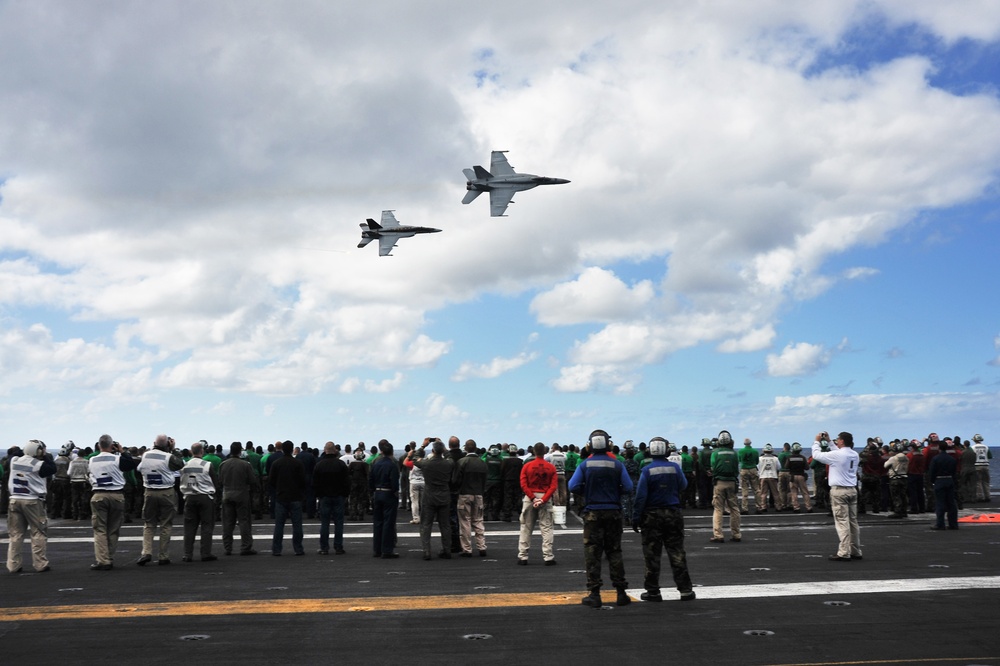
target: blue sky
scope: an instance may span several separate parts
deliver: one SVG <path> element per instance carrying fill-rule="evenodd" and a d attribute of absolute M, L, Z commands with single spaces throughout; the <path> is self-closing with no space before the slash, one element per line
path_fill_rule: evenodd
<path fill-rule="evenodd" d="M 164 431 L 180 441 L 407 441 L 431 434 L 493 441 L 579 443 L 596 427 L 620 441 L 661 436 L 689 445 L 724 428 L 758 443 L 809 440 L 819 429 L 915 438 L 933 430 L 993 441 L 1000 398 L 1000 323 L 994 263 L 1000 195 L 1000 7 L 984 2 L 886 2 L 590 5 L 574 14 L 520 2 L 471 14 L 443 2 L 335 7 L 323 3 L 80 7 L 67 3 L 0 4 L 1 89 L 9 101 L 0 112 L 0 416 L 1 448 L 28 440 L 93 442 L 103 432 L 137 445 Z M 505 150 L 516 169 L 573 181 L 517 194 L 506 218 L 490 218 L 485 198 L 463 207 L 463 168 L 488 163 L 490 150 Z M 389 258 L 357 246 L 360 222 L 393 208 L 401 223 L 439 227 L 444 233 L 402 240 Z"/>

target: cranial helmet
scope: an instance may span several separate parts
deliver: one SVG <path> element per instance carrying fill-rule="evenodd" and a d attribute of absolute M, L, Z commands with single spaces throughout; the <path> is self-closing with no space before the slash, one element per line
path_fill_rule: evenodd
<path fill-rule="evenodd" d="M 719 445 L 726 447 L 733 447 L 733 440 L 731 435 L 728 431 L 724 430 L 720 432 L 718 437 Z"/>
<path fill-rule="evenodd" d="M 672 443 L 668 443 L 668 448 L 670 452 L 671 453 L 675 453 L 677 452 L 677 448 L 676 444 Z"/>
<path fill-rule="evenodd" d="M 363 450 L 359 448 L 355 451 L 353 455 L 356 460 L 360 461 L 364 460 L 365 456 L 365 454 Z"/>
<path fill-rule="evenodd" d="M 611 437 L 606 431 L 598 429 L 592 432 L 589 437 L 589 443 L 592 451 L 597 451 L 602 452 L 608 450 Z"/>
<path fill-rule="evenodd" d="M 68 456 L 72 452 L 75 447 L 73 440 L 68 440 L 60 449 L 60 455 L 64 456 Z"/>
<path fill-rule="evenodd" d="M 23 448 L 23 455 L 35 458 L 41 458 L 45 452 L 45 444 L 40 440 L 33 439 L 28 441 L 28 442 Z"/>
<path fill-rule="evenodd" d="M 791 449 L 794 452 L 801 452 L 802 448 L 801 444 L 797 442 L 793 442 Z"/>
<path fill-rule="evenodd" d="M 973 438 L 973 441 L 977 443 L 981 443 L 982 442 L 984 438 L 981 434 L 975 434 Z"/>
<path fill-rule="evenodd" d="M 773 452 L 773 448 L 772 444 L 768 443 L 763 447 L 763 451 L 768 453 Z"/>
<path fill-rule="evenodd" d="M 624 449 L 634 449 L 635 447 L 633 440 L 626 440 L 623 445 Z"/>
<path fill-rule="evenodd" d="M 663 437 L 654 437 L 649 442 L 648 446 L 650 453 L 653 457 L 662 457 L 666 455 L 668 442 Z"/>

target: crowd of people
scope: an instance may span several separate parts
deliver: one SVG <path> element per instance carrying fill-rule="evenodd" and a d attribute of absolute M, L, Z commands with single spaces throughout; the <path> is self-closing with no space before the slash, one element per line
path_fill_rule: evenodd
<path fill-rule="evenodd" d="M 200 561 L 216 560 L 212 539 L 216 522 L 221 520 L 224 555 L 257 555 L 250 524 L 267 513 L 274 522 L 270 554 L 282 556 L 285 525 L 291 522 L 293 554 L 304 556 L 303 517 L 320 519 L 319 555 L 329 555 L 332 525 L 334 555 L 344 555 L 344 519 L 359 521 L 371 516 L 373 557 L 396 559 L 397 512 L 408 509 L 419 528 L 423 559 L 432 560 L 431 533 L 436 522 L 440 533 L 439 558 L 488 556 L 484 522 L 520 520 L 517 565 L 526 566 L 535 525 L 541 534 L 543 564 L 554 565 L 553 528 L 557 517 L 572 509 L 582 520 L 588 595 L 581 600 L 586 606 L 601 607 L 602 560 L 606 558 L 618 605 L 630 603 L 620 546 L 624 526 L 641 533 L 645 568 L 643 601 L 660 601 L 659 575 L 662 552 L 666 552 L 681 600 L 695 598 L 684 552 L 683 508 L 713 508 L 712 542 L 724 543 L 723 522 L 728 513 L 731 543 L 741 541 L 740 516 L 749 512 L 827 510 L 834 518 L 840 544 L 832 560 L 862 559 L 857 514 L 888 512 L 890 519 L 931 510 L 936 513 L 935 529 L 957 529 L 957 510 L 964 502 L 990 502 L 989 461 L 993 456 L 981 437 L 940 439 L 934 432 L 922 441 L 898 439 L 886 444 L 874 436 L 858 454 L 851 433 L 818 433 L 808 456 L 798 442 L 785 443 L 779 452 L 769 442 L 758 452 L 747 438 L 737 450 L 728 430 L 689 449 L 657 436 L 636 446 L 630 439 L 618 448 L 604 430 L 594 430 L 584 447 L 536 444 L 526 451 L 508 443 L 481 448 L 474 440 L 428 438 L 404 446 L 399 456 L 386 439 L 368 449 L 362 441 L 354 448 L 327 442 L 322 451 L 286 440 L 263 447 L 233 441 L 227 453 L 203 440 L 181 450 L 170 436 L 158 435 L 150 447 L 124 447 L 105 434 L 90 448 L 67 442 L 54 457 L 39 439 L 9 450 L 3 460 L 2 508 L 8 514 L 8 572 L 22 571 L 22 541 L 30 534 L 33 568 L 40 573 L 51 570 L 46 554 L 47 518 L 92 521 L 95 571 L 111 571 L 122 524 L 138 517 L 143 523 L 142 551 L 135 565 L 169 565 L 173 518 L 183 515 L 183 562 L 192 562 L 197 539 Z"/>

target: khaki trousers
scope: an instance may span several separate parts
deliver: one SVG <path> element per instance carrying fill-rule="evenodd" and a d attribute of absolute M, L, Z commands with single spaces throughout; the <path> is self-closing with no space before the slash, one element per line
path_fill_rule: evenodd
<path fill-rule="evenodd" d="M 486 548 L 484 525 L 484 504 L 482 495 L 459 495 L 457 505 L 459 528 L 460 544 L 463 552 L 471 554 L 472 544 L 472 536 L 475 535 L 477 549 L 484 552 Z"/>
<path fill-rule="evenodd" d="M 518 559 L 527 560 L 530 546 L 531 537 L 536 521 L 539 527 L 542 538 L 542 554 L 545 561 L 554 560 L 553 539 L 553 517 L 551 499 L 537 508 L 533 507 L 531 498 L 524 496 L 522 503 L 522 510 L 520 516 L 520 531 L 518 545 Z"/>
<path fill-rule="evenodd" d="M 124 519 L 124 495 L 120 492 L 104 492 L 98 491 L 93 494 L 90 502 L 91 518 L 94 535 L 94 546 L 95 558 L 98 564 L 113 564 L 114 555 L 116 551 L 121 526 Z"/>
<path fill-rule="evenodd" d="M 40 571 L 46 568 L 49 563 L 46 556 L 47 544 L 47 518 L 45 501 L 40 499 L 20 499 L 10 498 L 7 521 L 8 525 L 9 542 L 7 560 L 7 567 L 9 572 L 14 572 L 22 567 L 22 545 L 26 532 L 30 531 L 30 538 L 32 550 L 32 562 L 35 570 Z"/>
<path fill-rule="evenodd" d="M 170 559 L 169 550 L 173 519 L 176 514 L 175 491 L 173 487 L 165 489 L 146 489 L 142 515 L 144 522 L 143 532 L 142 555 L 153 555 L 153 544 L 154 538 L 158 533 L 159 537 L 158 560 Z"/>

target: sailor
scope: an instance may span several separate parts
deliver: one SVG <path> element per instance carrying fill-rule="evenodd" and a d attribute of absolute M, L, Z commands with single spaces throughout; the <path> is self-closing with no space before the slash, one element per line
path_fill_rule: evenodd
<path fill-rule="evenodd" d="M 9 540 L 7 559 L 7 570 L 12 573 L 22 572 L 22 545 L 26 531 L 30 531 L 32 563 L 36 573 L 51 571 L 47 555 L 46 479 L 54 475 L 57 469 L 51 455 L 47 454 L 45 444 L 39 440 L 30 440 L 21 451 L 11 448 L 19 454 L 9 456 L 9 467 L 8 491 L 10 496 L 7 521 Z"/>
<path fill-rule="evenodd" d="M 907 472 L 909 460 L 906 456 L 904 447 L 901 442 L 897 441 L 892 444 L 893 455 L 883 464 L 888 473 L 892 511 L 887 517 L 898 519 L 905 518 L 907 514 L 908 499 L 907 494 Z"/>
<path fill-rule="evenodd" d="M 48 500 L 49 504 L 49 517 L 54 518 L 62 518 L 69 519 L 72 513 L 71 504 L 71 494 L 69 470 L 74 443 L 70 440 L 63 445 L 54 461 L 56 465 L 56 471 L 52 478 Z"/>
<path fill-rule="evenodd" d="M 759 501 L 759 512 L 767 512 L 768 498 L 773 502 L 777 511 L 781 511 L 783 507 L 779 494 L 778 481 L 780 462 L 773 452 L 773 445 L 766 443 L 758 460 L 758 467 L 759 485 L 758 489 Z"/>
<path fill-rule="evenodd" d="M 584 524 L 583 536 L 588 595 L 582 599 L 582 604 L 599 609 L 602 605 L 600 592 L 602 585 L 601 570 L 602 554 L 608 561 L 611 581 L 617 592 L 616 605 L 623 606 L 632 602 L 626 591 L 627 585 L 621 549 L 622 524 L 621 503 L 622 495 L 632 492 L 633 485 L 623 463 L 617 460 L 610 451 L 611 437 L 606 431 L 598 429 L 592 432 L 588 442 L 591 455 L 581 461 L 569 483 L 569 491 L 584 494 L 583 520 Z"/>
<path fill-rule="evenodd" d="M 232 442 L 230 449 L 230 454 L 221 464 L 219 470 L 220 484 L 222 488 L 222 541 L 225 554 L 230 556 L 233 552 L 234 530 L 238 524 L 241 539 L 239 552 L 241 556 L 255 555 L 257 551 L 253 547 L 251 512 L 252 497 L 259 492 L 256 475 L 250 463 L 243 456 L 242 442 Z"/>
<path fill-rule="evenodd" d="M 649 442 L 649 451 L 653 461 L 642 469 L 637 488 L 634 511 L 631 517 L 633 530 L 642 533 L 642 546 L 645 565 L 644 585 L 646 590 L 641 596 L 641 600 L 655 602 L 662 601 L 659 580 L 662 550 L 666 549 L 675 584 L 683 601 L 695 599 L 684 550 L 684 527 L 681 509 L 681 493 L 686 489 L 688 481 L 680 466 L 664 459 L 667 443 L 663 437 L 654 437 Z"/>
<path fill-rule="evenodd" d="M 801 492 L 803 503 L 807 512 L 812 513 L 810 497 L 807 486 L 808 468 L 808 460 L 802 452 L 802 446 L 797 442 L 793 442 L 791 455 L 786 458 L 785 466 L 791 473 L 789 497 L 794 513 L 799 513 L 798 496 Z"/>
<path fill-rule="evenodd" d="M 759 475 L 757 469 L 757 464 L 759 460 L 759 453 L 753 447 L 750 439 L 746 438 L 742 449 L 738 451 L 741 501 L 741 513 L 746 515 L 749 511 L 749 494 L 753 492 L 757 512 L 761 512 L 764 508 L 759 493 Z"/>
<path fill-rule="evenodd" d="M 991 502 L 990 487 L 989 459 L 992 459 L 992 454 L 988 446 L 984 442 L 984 438 L 980 433 L 973 436 L 973 443 L 972 447 L 976 454 L 975 470 L 976 472 L 976 501 Z"/>
<path fill-rule="evenodd" d="M 740 513 L 736 492 L 736 483 L 738 472 L 738 461 L 733 448 L 733 440 L 731 434 L 724 429 L 718 436 L 719 447 L 712 452 L 711 459 L 712 476 L 714 484 L 713 505 L 713 535 L 709 541 L 719 543 L 724 541 L 722 529 L 724 512 L 728 509 L 730 520 L 731 542 L 741 542 Z"/>
<path fill-rule="evenodd" d="M 204 459 L 205 445 L 199 441 L 191 446 L 192 457 L 181 470 L 180 488 L 184 496 L 184 554 L 181 561 L 188 562 L 193 560 L 194 541 L 200 527 L 201 542 L 200 547 L 202 561 L 213 561 L 218 558 L 212 554 L 212 537 L 215 521 L 215 504 L 214 499 L 217 483 L 213 466 L 210 460 Z"/>
<path fill-rule="evenodd" d="M 124 520 L 125 503 L 123 491 L 125 484 L 125 472 L 135 469 L 138 463 L 109 435 L 103 434 L 97 444 L 99 452 L 89 460 L 90 484 L 94 491 L 90 501 L 91 517 L 94 536 L 95 563 L 91 565 L 91 570 L 106 571 L 112 569 L 121 526 Z"/>
<path fill-rule="evenodd" d="M 142 552 L 135 564 L 143 566 L 152 560 L 154 534 L 159 533 L 159 545 L 157 561 L 161 566 L 170 564 L 169 546 L 172 530 L 172 523 L 176 514 L 175 473 L 184 466 L 183 460 L 174 450 L 174 441 L 165 434 L 159 434 L 154 441 L 152 449 L 143 454 L 137 468 L 142 477 L 145 488 L 145 496 L 142 513 L 144 525 L 143 530 Z"/>

